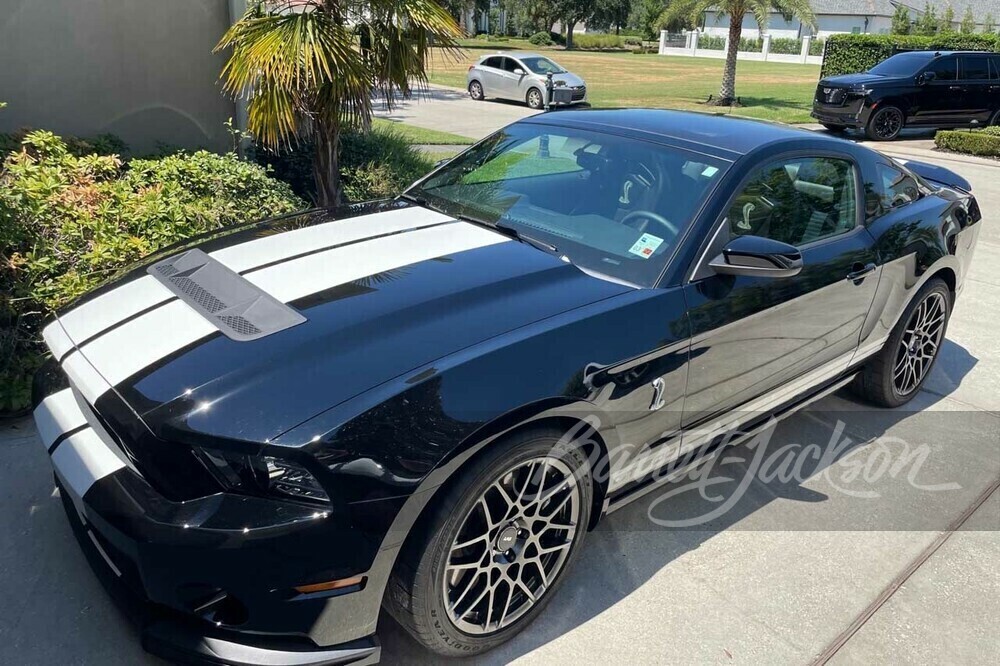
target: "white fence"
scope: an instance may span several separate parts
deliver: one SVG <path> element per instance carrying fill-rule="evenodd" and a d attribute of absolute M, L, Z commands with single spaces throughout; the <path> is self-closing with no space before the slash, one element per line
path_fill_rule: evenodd
<path fill-rule="evenodd" d="M 770 52 L 771 37 L 768 33 L 762 36 L 762 47 L 760 52 L 739 51 L 736 57 L 740 60 L 748 60 L 805 64 L 822 64 L 823 57 L 810 55 L 810 48 L 813 37 L 809 36 L 803 36 L 800 54 L 779 54 Z M 666 31 L 660 31 L 659 55 L 675 55 L 712 58 L 725 58 L 728 48 L 728 35 L 722 50 L 699 48 L 700 30 L 685 31 L 685 43 L 684 47 L 667 45 L 677 43 L 677 40 Z"/>

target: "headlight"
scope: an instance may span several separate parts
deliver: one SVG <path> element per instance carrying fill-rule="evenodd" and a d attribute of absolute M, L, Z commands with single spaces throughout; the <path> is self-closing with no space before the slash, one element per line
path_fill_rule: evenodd
<path fill-rule="evenodd" d="M 196 449 L 203 463 L 222 485 L 227 489 L 283 499 L 296 499 L 314 502 L 330 503 L 329 497 L 315 477 L 304 467 L 292 461 L 268 455 L 257 456 L 210 449 Z"/>

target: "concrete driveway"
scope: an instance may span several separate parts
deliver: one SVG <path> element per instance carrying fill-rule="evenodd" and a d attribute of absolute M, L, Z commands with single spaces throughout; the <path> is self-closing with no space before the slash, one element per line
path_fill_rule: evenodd
<path fill-rule="evenodd" d="M 994 327 L 1000 319 L 1000 167 L 985 161 L 927 153 L 900 143 L 880 147 L 913 159 L 932 160 L 960 172 L 972 182 L 986 215 L 970 278 L 954 313 L 943 354 L 925 388 L 906 409 L 876 411 L 840 393 L 781 423 L 767 443 L 728 449 L 707 486 L 681 481 L 611 516 L 588 539 L 581 556 L 544 614 L 513 641 L 474 663 L 722 663 L 769 664 L 1000 663 L 1000 492 L 1000 351 Z M 140 650 L 134 629 L 99 586 L 76 545 L 53 490 L 48 462 L 29 420 L 0 426 L 0 572 L 5 600 L 0 612 L 0 664 L 123 664 L 158 663 Z M 386 664 L 438 663 L 386 617 L 379 627 Z M 808 443 L 842 447 L 846 455 L 830 461 L 800 455 Z M 759 450 L 792 454 L 794 464 L 766 469 L 755 466 Z M 717 509 L 731 496 L 739 499 L 723 512 Z"/>
<path fill-rule="evenodd" d="M 417 92 L 411 99 L 399 102 L 391 109 L 376 106 L 375 116 L 420 127 L 448 132 L 478 140 L 506 125 L 539 112 L 531 110 L 523 104 L 501 100 L 490 99 L 481 101 L 473 101 L 465 90 L 440 86 L 428 86 L 425 90 Z"/>

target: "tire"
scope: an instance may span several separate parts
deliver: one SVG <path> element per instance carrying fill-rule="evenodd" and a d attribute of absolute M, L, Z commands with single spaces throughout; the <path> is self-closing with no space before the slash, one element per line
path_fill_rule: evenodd
<path fill-rule="evenodd" d="M 844 132 L 847 130 L 847 126 L 826 123 L 821 123 L 822 126 L 828 131 L 832 133 L 839 134 Z"/>
<path fill-rule="evenodd" d="M 480 82 L 476 80 L 474 80 L 469 83 L 468 90 L 471 98 L 476 101 L 481 101 L 485 99 L 484 91 Z"/>
<path fill-rule="evenodd" d="M 887 340 L 885 347 L 868 361 L 854 381 L 853 390 L 862 398 L 876 405 L 884 407 L 897 407 L 904 404 L 917 394 L 929 375 L 938 356 L 945 337 L 952 308 L 952 295 L 946 283 L 939 278 L 932 278 L 921 289 L 906 309 Z M 920 342 L 924 337 L 916 337 L 910 332 L 915 325 L 919 325 L 922 313 L 936 320 L 940 311 L 940 325 L 926 339 L 933 342 Z M 912 373 L 904 368 L 908 363 L 903 357 L 911 358 L 914 369 Z"/>
<path fill-rule="evenodd" d="M 547 429 L 520 432 L 494 444 L 457 473 L 461 475 L 419 522 L 402 550 L 391 578 L 384 605 L 388 612 L 422 645 L 443 656 L 468 656 L 485 652 L 509 640 L 535 619 L 552 597 L 581 548 L 589 521 L 593 493 L 590 466 L 582 450 L 559 443 L 562 433 Z M 487 524 L 485 507 L 491 508 L 498 519 L 506 505 L 509 517 L 523 505 L 513 528 L 505 516 Z M 545 520 L 552 520 L 548 529 L 534 533 Z M 544 495 L 565 484 L 566 488 L 549 498 Z M 497 484 L 507 489 L 511 496 L 504 500 Z M 537 490 L 537 479 L 543 478 L 544 491 Z M 552 526 L 572 523 L 573 529 Z"/>
<path fill-rule="evenodd" d="M 989 122 L 989 126 L 1000 126 L 1000 110 L 997 110 L 991 118 Z"/>
<path fill-rule="evenodd" d="M 876 141 L 888 141 L 896 139 L 904 126 L 904 116 L 901 110 L 896 106 L 888 105 L 878 109 L 869 119 L 866 128 L 866 134 L 869 139 Z"/>
<path fill-rule="evenodd" d="M 528 107 L 532 109 L 539 110 L 544 108 L 544 97 L 540 89 L 533 87 L 527 92 L 525 100 Z"/>

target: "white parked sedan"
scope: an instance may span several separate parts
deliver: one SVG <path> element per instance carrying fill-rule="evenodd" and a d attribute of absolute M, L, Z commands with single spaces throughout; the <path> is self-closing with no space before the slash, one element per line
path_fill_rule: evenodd
<path fill-rule="evenodd" d="M 585 102 L 587 93 L 584 79 L 567 71 L 549 58 L 535 53 L 519 53 L 515 55 L 509 53 L 484 56 L 469 68 L 467 76 L 467 88 L 471 97 L 476 100 L 492 97 L 524 101 L 530 108 L 541 109 L 545 107 L 547 75 L 552 73 L 553 103 L 574 104 Z"/>

